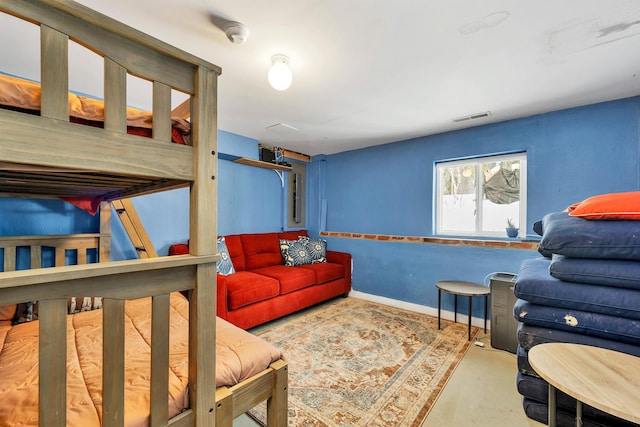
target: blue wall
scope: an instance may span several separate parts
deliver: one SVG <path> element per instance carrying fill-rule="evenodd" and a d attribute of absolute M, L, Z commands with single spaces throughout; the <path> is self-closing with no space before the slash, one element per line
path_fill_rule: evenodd
<path fill-rule="evenodd" d="M 527 234 L 533 236 L 532 225 L 547 213 L 560 210 L 589 196 L 609 192 L 638 190 L 640 173 L 638 160 L 640 97 L 567 110 L 532 117 L 315 158 L 309 169 L 309 220 L 312 233 L 321 231 L 326 220 L 326 231 L 414 236 L 433 236 L 434 163 L 443 160 L 526 150 L 528 158 Z M 437 280 L 454 279 L 481 282 L 493 271 L 517 272 L 522 259 L 538 256 L 535 251 L 376 241 L 344 238 L 328 238 L 328 248 L 351 252 L 354 262 L 353 289 L 366 293 L 433 307 L 437 306 L 437 294 L 434 285 Z M 474 316 L 482 316 L 481 306 L 476 308 Z M 452 309 L 452 300 L 446 302 L 445 308 Z M 322 217 L 324 203 L 326 207 L 326 217 Z"/>
<path fill-rule="evenodd" d="M 526 150 L 528 157 L 528 179 L 527 234 L 532 235 L 532 224 L 546 213 L 563 209 L 570 204 L 599 193 L 640 189 L 640 170 L 638 166 L 640 99 L 636 97 L 500 123 L 327 156 L 316 156 L 307 168 L 307 227 L 314 236 L 324 229 L 331 231 L 417 236 L 433 236 L 433 167 L 435 161 Z M 437 304 L 434 282 L 445 278 L 479 281 L 493 271 L 517 271 L 521 260 L 538 255 L 533 251 L 390 242 L 328 237 L 328 248 L 350 252 L 354 258 L 353 288 L 358 291 L 433 307 Z M 275 171 L 236 164 L 227 160 L 220 160 L 217 180 L 219 200 L 218 234 L 277 231 L 285 228 L 284 190 Z M 57 200 L 0 199 L 0 235 L 56 234 L 94 232 L 99 228 L 98 219 Z M 157 251 L 164 256 L 172 243 L 188 239 L 188 191 L 184 189 L 134 198 L 134 203 Z M 220 131 L 218 148 L 223 153 L 257 158 L 257 140 Z M 136 256 L 119 222 L 113 220 L 112 259 L 124 259 Z M 452 309 L 452 301 L 445 300 L 445 308 Z M 482 316 L 481 308 L 477 307 L 474 316 Z"/>

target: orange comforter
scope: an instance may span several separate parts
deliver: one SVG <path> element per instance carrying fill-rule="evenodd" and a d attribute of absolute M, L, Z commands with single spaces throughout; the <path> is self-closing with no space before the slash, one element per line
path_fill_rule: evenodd
<path fill-rule="evenodd" d="M 68 315 L 67 329 L 68 339 L 67 362 L 67 426 L 99 426 L 101 422 L 102 386 L 101 360 L 102 356 L 102 309 Z M 38 320 L 10 327 L 4 324 L 0 324 L 0 341 L 3 345 L 0 352 L 0 427 L 38 426 Z M 149 421 L 150 346 L 151 330 L 150 299 L 142 299 L 126 302 L 125 379 L 125 423 L 127 427 L 147 426 Z M 282 357 L 280 351 L 268 343 L 222 320 L 217 318 L 216 386 L 233 385 L 265 369 L 272 362 Z M 169 416 L 177 415 L 188 406 L 188 302 L 181 294 L 172 294 L 171 301 Z"/>

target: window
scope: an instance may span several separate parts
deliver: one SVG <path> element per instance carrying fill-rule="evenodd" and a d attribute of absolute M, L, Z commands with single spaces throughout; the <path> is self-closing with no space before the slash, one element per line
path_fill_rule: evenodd
<path fill-rule="evenodd" d="M 494 156 L 436 163 L 436 230 L 436 234 L 497 237 L 506 237 L 507 220 L 511 220 L 515 226 L 520 228 L 520 235 L 525 235 L 526 213 L 526 153 Z"/>

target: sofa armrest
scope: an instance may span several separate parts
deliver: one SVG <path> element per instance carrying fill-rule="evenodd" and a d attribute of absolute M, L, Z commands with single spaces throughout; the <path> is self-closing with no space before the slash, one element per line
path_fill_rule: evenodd
<path fill-rule="evenodd" d="M 351 278 L 352 258 L 349 253 L 341 252 L 337 251 L 327 250 L 326 253 L 327 258 L 327 262 L 339 264 L 343 265 L 344 272 L 344 276 L 346 279 L 348 285 L 351 285 Z"/>
<path fill-rule="evenodd" d="M 189 246 L 186 244 L 173 244 L 169 247 L 169 252 L 167 253 L 171 256 L 176 255 L 182 255 L 189 254 Z"/>
<path fill-rule="evenodd" d="M 220 274 L 216 274 L 216 284 L 217 288 L 216 291 L 217 296 L 216 311 L 216 316 L 226 319 L 228 318 L 228 309 L 227 300 L 228 302 L 227 293 L 227 277 Z"/>

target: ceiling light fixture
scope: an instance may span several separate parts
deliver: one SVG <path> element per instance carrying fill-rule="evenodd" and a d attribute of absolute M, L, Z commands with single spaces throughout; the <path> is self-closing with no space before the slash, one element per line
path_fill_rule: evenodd
<path fill-rule="evenodd" d="M 289 67 L 289 59 L 287 56 L 280 54 L 272 55 L 272 65 L 268 73 L 268 81 L 273 88 L 280 91 L 284 91 L 290 87 L 293 78 L 291 70 Z"/>

